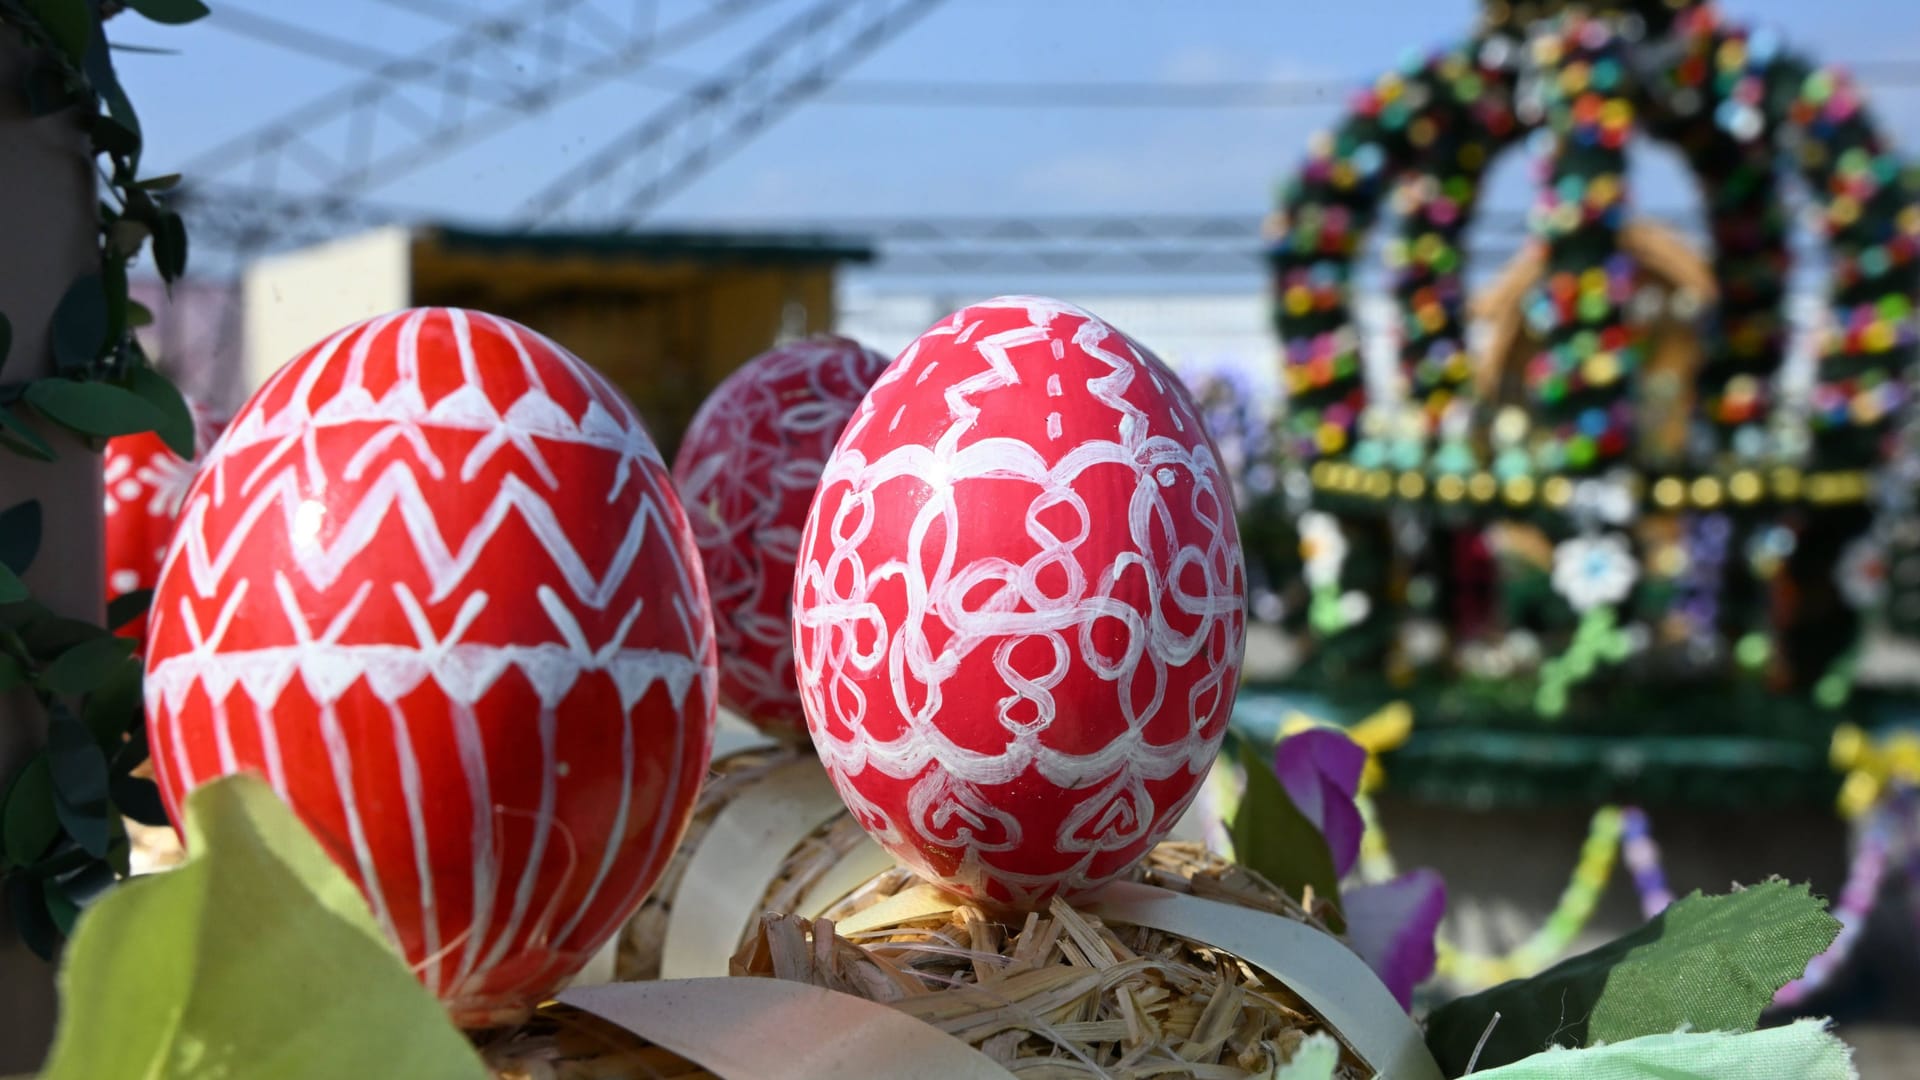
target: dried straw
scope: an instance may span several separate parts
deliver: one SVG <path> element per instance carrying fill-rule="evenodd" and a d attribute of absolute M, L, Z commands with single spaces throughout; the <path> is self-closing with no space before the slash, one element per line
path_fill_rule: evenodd
<path fill-rule="evenodd" d="M 825 987 L 895 1007 L 975 1047 L 1024 1080 L 1079 1078 L 1234 1080 L 1271 1075 L 1322 1023 L 1299 998 L 1238 958 L 1161 931 L 1105 923 L 1062 902 L 1010 924 L 968 904 L 939 902 L 930 913 L 841 936 L 833 924 L 910 890 L 932 890 L 902 869 L 876 876 L 818 921 L 770 912 L 733 960 L 733 974 L 780 978 Z M 515 1080 L 602 1080 L 614 1077 L 705 1077 L 707 1073 L 568 1010 L 555 1009 L 486 1053 L 498 1076 Z M 1324 927 L 1317 918 L 1258 875 L 1214 857 L 1197 844 L 1161 844 L 1132 875 L 1134 880 Z M 1349 1056 L 1337 1076 L 1357 1080 L 1368 1072 Z"/>

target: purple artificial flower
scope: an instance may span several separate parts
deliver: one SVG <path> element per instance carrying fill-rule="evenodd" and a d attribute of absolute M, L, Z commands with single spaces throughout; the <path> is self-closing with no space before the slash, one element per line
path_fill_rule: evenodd
<path fill-rule="evenodd" d="M 1434 973 L 1436 962 L 1435 938 L 1446 904 L 1445 883 L 1436 871 L 1422 868 L 1378 884 L 1353 887 L 1342 891 L 1341 906 L 1346 922 L 1348 943 L 1387 985 L 1403 1008 L 1411 1008 L 1413 988 Z M 1324 728 L 1312 728 L 1284 738 L 1277 745 L 1274 762 L 1277 775 L 1293 804 L 1318 828 L 1326 840 L 1338 877 L 1345 878 L 1357 860 L 1365 826 L 1356 801 L 1367 754 L 1343 732 Z"/>
<path fill-rule="evenodd" d="M 1438 927 L 1446 908 L 1445 882 L 1436 871 L 1424 868 L 1407 872 L 1380 884 L 1345 889 L 1341 901 L 1347 924 L 1347 942 L 1380 977 L 1404 1009 L 1411 1010 L 1413 989 L 1433 973 L 1437 961 L 1435 941 Z"/>
<path fill-rule="evenodd" d="M 1343 733 L 1328 729 L 1314 728 L 1283 738 L 1277 746 L 1274 761 L 1276 774 L 1294 805 L 1326 837 L 1337 877 L 1345 877 L 1357 859 L 1364 825 L 1355 800 L 1367 753 Z"/>

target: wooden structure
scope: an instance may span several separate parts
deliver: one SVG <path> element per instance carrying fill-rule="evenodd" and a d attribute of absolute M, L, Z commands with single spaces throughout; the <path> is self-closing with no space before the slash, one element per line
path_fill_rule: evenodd
<path fill-rule="evenodd" d="M 464 306 L 511 318 L 549 336 L 600 369 L 635 402 L 668 460 L 701 401 L 737 365 L 784 339 L 832 328 L 836 267 L 872 258 L 862 243 L 830 236 L 695 232 L 601 233 L 490 232 L 431 226 L 382 229 L 259 261 L 244 276 L 246 373 L 251 387 L 326 334 L 355 320 L 409 306 Z"/>

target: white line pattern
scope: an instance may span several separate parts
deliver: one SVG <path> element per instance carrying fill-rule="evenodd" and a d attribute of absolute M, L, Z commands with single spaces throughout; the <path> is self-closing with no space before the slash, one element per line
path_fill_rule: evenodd
<path fill-rule="evenodd" d="M 698 410 L 676 457 L 674 475 L 702 558 L 715 617 L 722 700 L 768 733 L 785 738 L 805 738 L 805 721 L 794 676 L 790 603 L 801 532 L 826 459 L 868 388 L 887 366 L 887 358 L 848 339 L 822 336 L 786 344 L 749 361 L 719 385 Z"/>
<path fill-rule="evenodd" d="M 232 770 L 261 771 L 367 893 L 380 921 L 425 981 L 464 1024 L 515 1016 L 578 969 L 637 907 L 686 823 L 710 749 L 716 685 L 714 638 L 697 554 L 664 466 L 631 407 L 602 377 L 549 341 L 504 319 L 452 309 L 415 309 L 371 320 L 334 334 L 275 375 L 226 429 L 191 488 L 157 587 L 147 671 L 150 736 L 170 809 L 196 784 Z"/>
<path fill-rule="evenodd" d="M 987 902 L 1028 906 L 1112 880 L 1173 825 L 1218 751 L 1234 695 L 1244 643 L 1244 568 L 1226 478 L 1189 398 L 1155 357 L 1090 314 L 1056 300 L 1009 296 L 961 310 L 910 345 L 875 384 L 829 460 L 801 543 L 794 625 L 799 683 L 815 745 L 851 811 L 897 856 L 951 889 Z"/>

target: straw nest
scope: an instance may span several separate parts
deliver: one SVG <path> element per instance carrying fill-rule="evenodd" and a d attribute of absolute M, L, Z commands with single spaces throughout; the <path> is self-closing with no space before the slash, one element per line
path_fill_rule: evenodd
<path fill-rule="evenodd" d="M 926 889 L 908 871 L 896 869 L 881 873 L 818 920 L 769 913 L 733 960 L 732 973 L 800 981 L 890 1005 L 968 1043 L 1022 1078 L 1184 1078 L 1223 1080 L 1268 1076 L 1323 1025 L 1302 1000 L 1237 957 L 1160 931 L 1103 922 L 1060 901 L 1016 924 L 999 922 L 977 908 L 960 903 L 902 922 L 862 930 L 853 941 L 835 932 L 832 925 L 908 889 Z M 584 1014 L 551 1007 L 531 1025 L 482 1048 L 500 1080 L 610 1080 L 614 1078 L 704 1078 L 711 1074 Z M 1321 926 L 1311 914 L 1259 876 L 1212 856 L 1197 844 L 1165 843 L 1132 873 L 1134 880 Z M 1337 1076 L 1357 1080 L 1367 1072 L 1349 1056 Z"/>
<path fill-rule="evenodd" d="M 672 900 L 694 852 L 717 816 L 737 795 L 796 758 L 812 756 L 810 748 L 762 748 L 737 753 L 715 762 L 700 794 L 686 834 L 643 905 L 623 928 L 615 962 L 615 978 L 620 981 L 641 981 L 659 978 L 664 941 L 672 918 Z M 865 834 L 852 817 L 844 813 L 812 833 L 784 859 L 756 911 L 789 911 L 794 907 L 815 883 L 860 843 Z M 750 922 L 739 929 L 743 943 L 755 928 Z"/>

